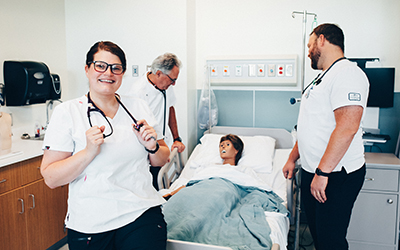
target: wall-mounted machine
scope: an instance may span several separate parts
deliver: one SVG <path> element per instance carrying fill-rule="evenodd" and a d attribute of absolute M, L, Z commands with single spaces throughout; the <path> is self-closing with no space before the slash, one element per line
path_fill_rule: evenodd
<path fill-rule="evenodd" d="M 27 61 L 4 61 L 3 68 L 5 90 L 5 102 L 6 106 L 20 106 L 40 103 L 44 103 L 48 100 L 58 100 L 61 96 L 61 88 L 59 75 L 51 74 L 47 65 L 41 62 Z"/>
<path fill-rule="evenodd" d="M 366 63 L 370 61 L 379 61 L 379 58 L 347 58 L 351 61 L 356 62 L 359 67 L 363 70 L 366 75 L 368 79 L 370 84 L 369 91 L 369 95 L 367 105 L 367 107 L 373 107 L 386 108 L 393 107 L 394 101 L 395 72 L 395 68 L 389 67 L 374 67 L 372 68 L 366 67 Z"/>

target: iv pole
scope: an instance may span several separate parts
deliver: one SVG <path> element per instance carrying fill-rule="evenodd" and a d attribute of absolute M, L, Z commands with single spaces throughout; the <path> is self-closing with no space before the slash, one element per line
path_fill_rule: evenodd
<path fill-rule="evenodd" d="M 303 35 L 302 52 L 302 61 L 301 80 L 301 89 L 302 91 L 304 87 L 305 75 L 305 62 L 306 58 L 305 56 L 306 38 L 306 31 L 307 15 L 311 15 L 314 16 L 314 22 L 316 22 L 317 14 L 313 13 L 310 13 L 305 10 L 303 12 L 297 11 L 293 11 L 292 14 L 292 19 L 293 17 L 294 19 L 296 14 L 300 14 L 303 15 L 303 26 L 302 31 Z"/>
<path fill-rule="evenodd" d="M 301 81 L 301 92 L 304 88 L 305 74 L 305 64 L 306 56 L 305 58 L 306 36 L 306 31 L 307 15 L 311 15 L 314 16 L 314 20 L 313 24 L 316 23 L 317 14 L 313 13 L 308 13 L 305 9 L 303 12 L 295 11 L 292 12 L 292 17 L 295 18 L 295 14 L 299 14 L 303 15 L 303 28 L 302 30 L 303 34 L 302 55 L 302 60 Z M 294 250 L 299 250 L 299 236 L 300 218 L 300 214 L 301 206 L 300 208 L 301 191 L 299 187 L 300 185 L 300 181 L 301 177 L 300 175 L 301 171 L 298 171 L 294 178 L 295 178 L 297 186 L 297 193 L 296 197 L 295 206 L 296 230 L 294 242 Z M 291 102 L 293 105 L 297 100 L 296 100 L 292 103 L 292 99 Z"/>

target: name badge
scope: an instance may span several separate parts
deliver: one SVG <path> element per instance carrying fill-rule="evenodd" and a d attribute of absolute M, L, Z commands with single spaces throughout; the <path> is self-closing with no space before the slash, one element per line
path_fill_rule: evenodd
<path fill-rule="evenodd" d="M 361 94 L 359 93 L 350 92 L 348 95 L 349 102 L 350 101 L 361 101 Z"/>

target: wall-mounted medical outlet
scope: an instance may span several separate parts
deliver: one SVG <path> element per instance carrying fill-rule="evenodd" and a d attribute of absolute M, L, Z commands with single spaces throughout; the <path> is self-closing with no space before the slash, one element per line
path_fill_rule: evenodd
<path fill-rule="evenodd" d="M 264 77 L 265 75 L 265 65 L 263 64 L 258 64 L 257 67 L 257 76 L 260 77 Z"/>
<path fill-rule="evenodd" d="M 223 65 L 223 76 L 230 76 L 229 66 L 225 65 L 224 67 Z"/>
<path fill-rule="evenodd" d="M 134 77 L 138 77 L 139 75 L 139 66 L 137 65 L 132 65 L 132 76 Z"/>
<path fill-rule="evenodd" d="M 285 75 L 285 68 L 283 67 L 286 67 L 282 64 L 278 64 L 277 67 L 277 76 L 281 77 Z"/>
<path fill-rule="evenodd" d="M 210 83 L 215 86 L 293 86 L 297 86 L 297 55 L 258 55 L 254 56 L 227 56 L 209 57 L 206 61 L 209 68 Z"/>
<path fill-rule="evenodd" d="M 285 67 L 285 76 L 289 77 L 293 76 L 293 65 L 291 64 L 286 64 Z"/>
<path fill-rule="evenodd" d="M 215 66 L 211 66 L 210 69 L 211 72 L 210 73 L 211 76 L 218 76 L 218 72 L 216 67 Z"/>
<path fill-rule="evenodd" d="M 275 66 L 276 68 L 275 64 L 268 64 L 268 77 L 274 77 L 276 74 L 276 70 Z"/>
<path fill-rule="evenodd" d="M 240 65 L 236 65 L 235 70 L 235 76 L 239 77 L 242 76 L 242 66 Z"/>
<path fill-rule="evenodd" d="M 256 76 L 256 65 L 254 64 L 249 64 L 248 71 L 248 76 L 252 77 Z"/>

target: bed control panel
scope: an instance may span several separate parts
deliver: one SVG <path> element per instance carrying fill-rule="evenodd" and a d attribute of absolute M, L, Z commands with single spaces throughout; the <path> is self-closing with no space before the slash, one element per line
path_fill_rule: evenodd
<path fill-rule="evenodd" d="M 209 72 L 210 83 L 214 86 L 292 86 L 292 87 L 297 85 L 297 55 L 271 55 L 269 56 L 236 56 L 214 57 L 209 57 L 207 60 L 207 65 Z"/>

